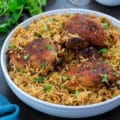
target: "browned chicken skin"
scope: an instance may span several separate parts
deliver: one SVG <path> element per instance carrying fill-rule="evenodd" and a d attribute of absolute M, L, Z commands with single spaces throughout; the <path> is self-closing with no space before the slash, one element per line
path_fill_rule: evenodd
<path fill-rule="evenodd" d="M 77 38 L 72 38 L 66 42 L 66 47 L 70 49 L 77 49 L 75 50 L 80 49 L 88 47 L 89 43 L 81 38 L 79 38 L 75 37 Z"/>
<path fill-rule="evenodd" d="M 25 47 L 23 52 L 17 51 L 9 50 L 7 53 L 10 59 L 10 62 L 9 62 L 12 68 L 12 65 L 15 65 L 17 69 L 18 68 L 22 68 L 25 67 L 26 64 L 28 64 L 34 68 L 40 68 L 40 63 L 45 63 L 49 65 L 52 65 L 55 61 L 57 57 L 56 47 L 55 46 L 51 41 L 43 39 L 44 38 L 39 38 L 41 39 L 34 40 L 34 41 L 30 43 L 26 46 Z"/>
<path fill-rule="evenodd" d="M 88 61 L 83 63 L 82 63 L 77 66 L 76 66 L 67 72 L 66 73 L 65 75 L 71 78 L 72 79 L 74 77 L 76 78 L 72 80 L 67 81 L 65 85 L 65 87 L 72 91 L 73 91 L 80 85 L 81 85 L 87 88 L 100 88 L 104 86 L 106 84 L 104 83 L 109 83 L 114 82 L 119 79 L 120 79 L 120 75 L 113 69 L 111 68 L 113 67 L 103 62 L 95 61 Z M 102 82 L 103 77 L 104 79 Z"/>
<path fill-rule="evenodd" d="M 77 33 L 81 38 L 78 40 L 77 40 L 78 45 L 79 44 L 81 45 L 81 41 L 83 43 L 84 41 L 84 45 L 87 45 L 84 47 L 87 47 L 89 43 L 90 47 L 91 46 L 106 47 L 105 40 L 105 35 L 104 31 L 99 23 L 91 18 L 86 17 L 85 15 L 77 14 L 75 15 L 71 18 L 71 19 L 66 22 L 65 26 L 65 30 L 66 30 L 70 33 L 75 34 Z M 66 47 L 72 46 L 73 42 L 74 41 L 70 39 L 70 42 L 69 39 L 67 44 L 66 42 Z M 78 48 L 81 49 L 81 47 Z M 73 37 L 72 39 L 74 39 Z M 76 45 L 78 46 L 77 44 Z M 76 50 L 76 47 L 75 48 Z"/>

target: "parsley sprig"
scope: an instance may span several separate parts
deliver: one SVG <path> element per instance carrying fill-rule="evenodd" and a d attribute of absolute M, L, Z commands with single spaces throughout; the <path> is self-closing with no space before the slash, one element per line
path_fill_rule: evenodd
<path fill-rule="evenodd" d="M 7 32 L 10 27 L 18 23 L 21 16 L 22 16 L 23 12 L 24 11 L 28 11 L 30 13 L 30 17 L 31 16 L 41 13 L 42 11 L 43 6 L 47 6 L 46 5 L 47 0 L 0 0 L 0 17 L 5 18 L 2 21 L 2 23 L 0 23 L 0 32 L 4 32 L 3 33 Z"/>

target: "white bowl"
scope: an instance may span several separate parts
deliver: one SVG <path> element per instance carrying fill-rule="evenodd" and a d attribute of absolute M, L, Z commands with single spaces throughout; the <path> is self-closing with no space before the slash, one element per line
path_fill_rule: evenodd
<path fill-rule="evenodd" d="M 103 5 L 110 6 L 119 6 L 120 4 L 120 0 L 94 0 L 97 2 Z"/>
<path fill-rule="evenodd" d="M 1 64 L 3 72 L 9 86 L 19 99 L 28 105 L 37 110 L 45 113 L 48 114 L 61 117 L 72 118 L 81 118 L 93 116 L 101 114 L 111 110 L 116 107 L 120 105 L 120 96 L 115 97 L 112 99 L 108 100 L 104 102 L 99 103 L 90 105 L 76 106 L 69 106 L 54 104 L 40 100 L 31 96 L 25 92 L 23 91 L 18 87 L 17 87 L 11 79 L 8 73 L 7 66 L 7 57 L 6 52 L 8 48 L 8 45 L 10 41 L 10 39 L 14 31 L 14 29 L 8 36 L 5 41 L 2 48 L 1 53 Z M 108 15 L 98 12 L 90 10 L 80 9 L 58 9 L 60 10 L 55 10 L 43 13 L 46 15 L 57 14 L 67 13 L 71 14 L 76 13 L 88 14 L 95 13 L 98 17 L 100 16 L 104 16 L 109 19 L 110 19 L 114 26 L 120 27 L 120 21 Z M 40 16 L 41 15 L 37 15 L 21 23 L 19 26 L 24 26 L 24 27 L 29 25 L 34 19 L 38 19 Z"/>

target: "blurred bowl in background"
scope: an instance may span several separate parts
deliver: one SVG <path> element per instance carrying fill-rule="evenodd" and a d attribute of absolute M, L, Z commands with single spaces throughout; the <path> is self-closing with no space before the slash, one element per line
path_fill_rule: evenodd
<path fill-rule="evenodd" d="M 83 6 L 89 4 L 90 0 L 67 0 L 74 5 L 79 6 Z"/>
<path fill-rule="evenodd" d="M 103 5 L 110 6 L 119 6 L 120 4 L 120 0 L 94 0 L 97 2 Z"/>

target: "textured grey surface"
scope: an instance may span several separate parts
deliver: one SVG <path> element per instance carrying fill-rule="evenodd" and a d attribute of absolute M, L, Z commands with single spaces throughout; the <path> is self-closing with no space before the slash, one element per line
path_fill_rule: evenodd
<path fill-rule="evenodd" d="M 38 112 L 37 111 L 32 109 L 20 101 L 13 93 L 9 88 L 5 80 L 0 66 L 0 93 L 1 93 L 8 98 L 11 102 L 19 105 L 21 109 L 21 114 L 20 116 L 22 120 L 64 120 L 63 118 L 59 118 L 51 116 Z M 48 4 L 46 8 L 45 7 L 45 11 L 57 9 L 66 8 L 78 8 L 89 9 L 98 11 L 103 12 L 119 19 L 120 21 L 120 6 L 114 7 L 109 7 L 103 6 L 99 4 L 98 4 L 92 0 L 91 1 L 88 5 L 79 7 L 73 5 L 66 0 L 48 0 Z M 117 108 L 109 112 L 102 115 L 90 118 L 83 119 L 86 120 L 120 120 L 120 107 Z M 5 34 L 1 34 L 0 32 L 0 47 L 1 47 L 6 37 L 9 33 Z M 21 21 L 22 21 L 30 16 L 26 13 L 25 13 Z M 15 27 L 14 25 L 13 28 Z"/>

